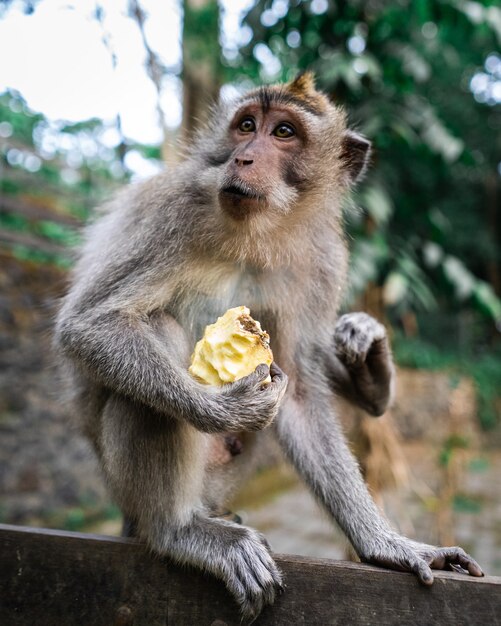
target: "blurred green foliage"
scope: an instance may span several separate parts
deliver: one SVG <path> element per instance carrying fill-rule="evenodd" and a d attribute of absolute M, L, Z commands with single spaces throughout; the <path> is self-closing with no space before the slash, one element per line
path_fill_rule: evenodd
<path fill-rule="evenodd" d="M 407 337 L 402 333 L 397 333 L 394 338 L 394 351 L 396 360 L 401 366 L 406 367 L 436 370 L 448 370 L 453 374 L 468 376 L 472 378 L 476 387 L 478 405 L 477 410 L 480 423 L 483 428 L 487 430 L 494 428 L 498 422 L 499 405 L 501 396 L 500 379 L 501 347 L 497 344 L 490 349 L 479 352 L 471 346 L 461 350 L 444 349 L 420 337 Z"/>
<path fill-rule="evenodd" d="M 71 531 L 81 531 L 100 524 L 104 522 L 113 521 L 119 522 L 122 516 L 121 512 L 117 506 L 113 504 L 99 505 L 83 497 L 78 506 L 68 508 L 64 508 L 54 511 L 50 511 L 42 515 L 39 521 L 48 528 L 59 528 Z"/>
<path fill-rule="evenodd" d="M 455 450 L 460 449 L 467 449 L 469 445 L 468 440 L 462 436 L 456 435 L 452 435 L 445 441 L 440 452 L 439 462 L 441 466 L 446 467 L 450 463 Z"/>
<path fill-rule="evenodd" d="M 501 319 L 500 287 L 501 259 L 500 178 L 498 170 L 501 151 L 501 56 L 496 53 L 501 41 L 501 9 L 496 2 L 468 2 L 460 0 L 338 1 L 328 0 L 258 0 L 244 20 L 253 33 L 249 44 L 242 48 L 238 57 L 228 61 L 237 77 L 251 76 L 255 81 L 288 80 L 300 70 L 314 69 L 319 86 L 331 94 L 334 100 L 347 106 L 352 123 L 373 141 L 375 153 L 372 171 L 357 197 L 361 211 L 348 211 L 347 220 L 354 241 L 352 275 L 353 296 L 374 285 L 381 288 L 387 312 L 396 324 L 407 311 L 447 310 L 453 318 L 471 307 L 485 314 L 484 338 L 489 344 L 496 334 L 493 323 Z"/>
<path fill-rule="evenodd" d="M 19 92 L 11 90 L 0 95 L 0 247 L 20 259 L 40 263 L 49 263 L 67 267 L 72 263 L 69 249 L 77 243 L 79 228 L 89 216 L 91 209 L 107 198 L 130 178 L 131 173 L 125 163 L 127 152 L 134 151 L 144 158 L 156 160 L 160 159 L 160 147 L 127 142 L 121 135 L 117 126 L 95 119 L 76 123 L 54 122 L 31 110 Z M 19 233 L 17 238 L 8 235 L 13 232 Z"/>
<path fill-rule="evenodd" d="M 103 507 L 90 507 L 88 503 L 82 501 L 82 506 L 60 511 L 52 515 L 47 516 L 44 521 L 48 527 L 62 528 L 71 531 L 80 531 L 99 523 L 107 521 L 120 521 L 122 514 L 116 505 L 110 504 Z"/>
<path fill-rule="evenodd" d="M 453 509 L 455 512 L 462 513 L 478 514 L 482 512 L 483 508 L 483 503 L 479 497 L 475 498 L 468 495 L 462 494 L 455 494 L 453 501 Z"/>

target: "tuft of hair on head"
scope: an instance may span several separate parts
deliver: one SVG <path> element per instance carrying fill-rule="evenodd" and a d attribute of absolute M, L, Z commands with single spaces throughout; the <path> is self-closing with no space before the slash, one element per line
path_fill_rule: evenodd
<path fill-rule="evenodd" d="M 311 70 L 308 70 L 297 73 L 299 74 L 287 85 L 288 92 L 289 91 L 296 96 L 311 96 L 317 93 L 315 82 L 315 78 L 314 74 Z"/>
<path fill-rule="evenodd" d="M 302 102 L 310 108 L 317 114 L 324 114 L 327 110 L 329 106 L 329 100 L 327 96 L 316 88 L 314 72 L 307 70 L 300 73 L 290 82 L 284 86 L 285 91 L 296 101 Z"/>

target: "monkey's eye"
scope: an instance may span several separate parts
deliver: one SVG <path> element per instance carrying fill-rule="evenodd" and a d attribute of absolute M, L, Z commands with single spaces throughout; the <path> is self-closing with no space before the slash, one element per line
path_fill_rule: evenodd
<path fill-rule="evenodd" d="M 281 123 L 273 130 L 273 135 L 279 138 L 284 139 L 289 138 L 295 135 L 295 129 L 289 124 L 285 123 Z"/>
<path fill-rule="evenodd" d="M 247 117 L 242 120 L 239 125 L 238 128 L 241 132 L 248 133 L 256 131 L 256 127 L 254 119 L 250 117 Z"/>

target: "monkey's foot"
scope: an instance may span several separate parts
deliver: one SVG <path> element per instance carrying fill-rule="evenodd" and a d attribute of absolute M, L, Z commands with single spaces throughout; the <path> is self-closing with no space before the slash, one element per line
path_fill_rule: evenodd
<path fill-rule="evenodd" d="M 348 366 L 362 365 L 366 361 L 368 353 L 375 343 L 386 339 L 386 330 L 384 326 L 368 314 L 360 312 L 346 314 L 340 317 L 335 326 L 334 337 L 336 352 L 341 360 Z"/>
<path fill-rule="evenodd" d="M 433 583 L 432 569 L 441 570 L 449 570 L 466 573 L 480 578 L 485 575 L 477 562 L 460 547 L 439 547 L 418 543 L 402 537 L 397 537 L 388 541 L 384 547 L 379 547 L 373 556 L 367 557 L 362 557 L 362 561 L 396 570 L 410 572 L 416 575 L 422 584 L 429 585 Z"/>
<path fill-rule="evenodd" d="M 265 605 L 274 603 L 276 595 L 283 591 L 282 577 L 269 551 L 269 544 L 263 535 L 249 528 L 242 527 L 242 537 L 238 542 L 227 547 L 225 558 L 223 578 L 227 587 L 239 604 L 243 620 L 253 621 L 261 612 Z"/>
<path fill-rule="evenodd" d="M 242 617 L 247 623 L 256 618 L 265 606 L 273 603 L 277 594 L 283 589 L 281 574 L 270 553 L 270 547 L 263 535 L 252 529 L 219 518 L 194 515 L 190 523 L 182 527 L 162 528 L 157 545 L 152 544 L 153 548 L 180 563 L 189 564 L 212 574 L 222 580 L 239 605 Z"/>

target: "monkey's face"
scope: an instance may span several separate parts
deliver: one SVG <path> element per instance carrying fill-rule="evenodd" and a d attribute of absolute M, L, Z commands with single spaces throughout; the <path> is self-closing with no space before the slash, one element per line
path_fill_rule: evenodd
<path fill-rule="evenodd" d="M 304 172 L 304 155 L 306 148 L 306 131 L 300 116 L 290 107 L 272 105 L 266 110 L 261 104 L 251 102 L 241 107 L 234 116 L 229 127 L 229 142 L 232 149 L 231 154 L 222 173 L 219 188 L 219 199 L 222 210 L 234 220 L 244 220 L 264 211 L 285 213 L 292 206 L 306 180 Z"/>
<path fill-rule="evenodd" d="M 370 153 L 370 142 L 346 128 L 346 114 L 315 88 L 313 75 L 306 72 L 287 84 L 261 87 L 246 94 L 230 108 L 216 112 L 211 129 L 213 141 L 203 144 L 202 153 L 210 146 L 206 159 L 208 163 L 216 168 L 219 205 L 223 213 L 235 222 L 249 221 L 267 228 L 281 222 L 284 215 L 290 221 L 290 213 L 295 212 L 298 216 L 314 211 L 320 206 L 338 207 L 340 198 L 363 173 Z M 227 127 L 222 127 L 221 122 L 224 118 L 229 120 Z"/>

